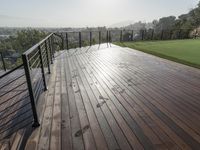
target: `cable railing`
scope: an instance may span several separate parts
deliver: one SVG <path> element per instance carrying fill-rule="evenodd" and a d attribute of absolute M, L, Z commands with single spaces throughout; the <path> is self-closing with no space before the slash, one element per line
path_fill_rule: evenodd
<path fill-rule="evenodd" d="M 140 41 L 147 40 L 145 41 L 156 40 L 171 40 L 180 39 L 197 38 L 196 33 L 192 33 L 194 34 L 192 36 L 191 33 L 192 29 L 180 29 L 168 30 L 170 29 L 160 30 L 149 29 L 147 30 L 111 30 L 111 38 L 116 39 L 112 41 L 116 41 L 119 42 L 134 41 Z M 119 38 L 117 41 L 116 38 Z"/>
<path fill-rule="evenodd" d="M 34 127 L 38 127 L 40 124 L 38 118 L 37 109 L 36 105 L 42 92 L 47 91 L 47 84 L 48 76 L 51 72 L 51 68 L 50 65 L 53 64 L 54 55 L 56 46 L 60 46 L 62 42 L 62 38 L 52 33 L 44 39 L 22 54 L 22 59 L 23 63 L 14 69 L 8 70 L 2 75 L 0 77 L 0 141 L 8 137 L 20 129 L 31 125 Z"/>
<path fill-rule="evenodd" d="M 90 46 L 96 44 L 106 43 L 117 42 L 140 41 L 164 40 L 166 40 L 185 39 L 192 38 L 197 38 L 196 34 L 192 35 L 191 34 L 192 29 L 187 29 L 161 30 L 147 29 L 149 30 L 111 30 L 91 31 L 87 31 L 67 32 L 60 32 L 55 35 L 57 35 L 62 39 L 62 43 L 61 45 L 62 49 L 68 49 L 86 46 Z"/>
<path fill-rule="evenodd" d="M 1 140 L 7 137 L 18 130 L 32 123 L 32 112 L 30 106 L 30 101 L 25 74 L 24 70 L 23 65 L 21 65 L 12 70 L 7 72 L 7 73 L 0 77 L 0 129 L 0 140 Z"/>
<path fill-rule="evenodd" d="M 26 77 L 29 92 L 29 96 L 31 100 L 31 103 L 33 115 L 34 120 L 33 125 L 35 127 L 39 126 L 38 116 L 36 106 L 37 100 L 38 102 L 39 97 L 42 92 L 47 90 L 47 74 L 51 74 L 51 69 L 50 64 L 52 64 L 55 51 L 54 43 L 58 46 L 59 46 L 54 37 L 58 35 L 52 33 L 40 42 L 22 54 L 22 58 Z M 61 37 L 60 38 L 62 41 Z"/>
<path fill-rule="evenodd" d="M 19 56 L 7 56 L 2 52 L 0 52 L 0 75 L 1 75 L 7 71 L 11 70 L 15 68 L 20 64 L 22 63 L 20 63 L 21 59 L 20 61 L 21 57 Z"/>

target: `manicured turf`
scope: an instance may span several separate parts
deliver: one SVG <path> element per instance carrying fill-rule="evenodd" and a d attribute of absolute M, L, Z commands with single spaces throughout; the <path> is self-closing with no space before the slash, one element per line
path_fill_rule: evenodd
<path fill-rule="evenodd" d="M 192 39 L 190 40 L 181 40 L 161 41 L 149 41 L 133 42 L 115 43 L 116 44 L 120 46 L 127 47 L 135 49 L 148 53 L 167 59 L 181 63 L 198 68 L 200 68 L 200 40 L 198 39 Z"/>

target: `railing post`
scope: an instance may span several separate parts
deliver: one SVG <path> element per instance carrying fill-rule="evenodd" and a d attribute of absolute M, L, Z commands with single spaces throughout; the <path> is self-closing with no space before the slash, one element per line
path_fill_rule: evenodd
<path fill-rule="evenodd" d="M 52 57 L 55 58 L 55 54 L 54 56 L 55 51 L 54 40 L 54 35 L 52 35 L 51 39 L 52 51 Z"/>
<path fill-rule="evenodd" d="M 90 30 L 90 46 L 92 46 L 92 32 Z"/>
<path fill-rule="evenodd" d="M 161 34 L 161 35 L 160 39 L 163 40 L 163 36 L 164 32 L 162 29 Z"/>
<path fill-rule="evenodd" d="M 124 41 L 123 40 L 122 36 L 123 32 L 121 29 L 120 34 L 120 42 Z"/>
<path fill-rule="evenodd" d="M 144 40 L 144 30 L 141 30 L 141 32 L 142 36 L 141 34 L 142 40 Z"/>
<path fill-rule="evenodd" d="M 110 29 L 108 32 L 108 43 L 110 43 Z"/>
<path fill-rule="evenodd" d="M 181 31 L 183 30 L 180 29 L 178 37 L 178 39 L 181 39 Z"/>
<path fill-rule="evenodd" d="M 186 36 L 187 40 L 189 37 L 190 29 L 187 29 L 187 38 Z"/>
<path fill-rule="evenodd" d="M 81 32 L 79 32 L 79 46 L 81 49 L 82 45 L 82 41 L 81 36 Z"/>
<path fill-rule="evenodd" d="M 132 29 L 131 40 L 132 42 L 134 40 L 133 36 L 134 32 Z"/>
<path fill-rule="evenodd" d="M 5 62 L 2 51 L 1 53 L 0 53 L 3 66 L 4 71 L 6 71 L 6 66 Z"/>
<path fill-rule="evenodd" d="M 62 45 L 62 50 L 64 50 L 65 49 L 64 38 L 63 34 L 61 33 Z"/>
<path fill-rule="evenodd" d="M 146 29 L 144 29 L 143 32 L 143 40 L 146 40 L 146 34 L 147 36 L 146 32 Z"/>
<path fill-rule="evenodd" d="M 24 67 L 26 79 L 27 80 L 27 84 L 30 98 L 31 106 L 33 115 L 34 121 L 32 126 L 35 127 L 36 127 L 40 126 L 37 113 L 35 101 L 35 97 L 33 92 L 33 88 L 30 74 L 30 70 L 28 60 L 26 55 L 24 54 L 23 53 L 22 58 Z"/>
<path fill-rule="evenodd" d="M 50 51 L 50 56 L 51 64 L 53 64 L 53 51 L 52 48 L 53 50 L 52 46 L 53 48 L 52 44 L 51 37 L 48 39 L 49 43 Z"/>
<path fill-rule="evenodd" d="M 172 39 L 173 31 L 171 29 L 170 34 L 170 41 Z"/>
<path fill-rule="evenodd" d="M 111 36 L 111 32 L 110 30 L 108 35 L 109 41 L 109 43 L 112 43 L 111 39 L 112 37 Z"/>
<path fill-rule="evenodd" d="M 99 31 L 99 46 L 101 43 L 101 31 Z"/>
<path fill-rule="evenodd" d="M 69 44 L 68 37 L 68 33 L 66 33 L 66 42 L 67 50 L 69 50 Z"/>
<path fill-rule="evenodd" d="M 108 31 L 107 29 L 106 35 L 107 45 L 109 42 L 108 35 Z"/>
<path fill-rule="evenodd" d="M 154 29 L 152 29 L 151 41 L 152 40 L 154 39 Z"/>
<path fill-rule="evenodd" d="M 45 45 L 46 55 L 48 68 L 48 73 L 50 74 L 51 73 L 50 66 L 49 55 L 48 48 L 47 41 L 45 41 Z"/>
<path fill-rule="evenodd" d="M 42 76 L 44 85 L 44 90 L 45 92 L 48 88 L 47 87 L 45 76 L 44 66 L 43 61 L 41 49 L 40 45 L 38 48 L 39 49 L 39 53 L 41 65 Z"/>

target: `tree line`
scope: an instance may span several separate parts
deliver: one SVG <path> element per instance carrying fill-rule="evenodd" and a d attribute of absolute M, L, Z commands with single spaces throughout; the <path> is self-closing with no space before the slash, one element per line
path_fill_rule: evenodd
<path fill-rule="evenodd" d="M 163 36 L 164 39 L 168 37 L 177 38 L 179 37 L 180 39 L 196 37 L 200 36 L 200 28 L 199 30 L 200 24 L 200 2 L 199 2 L 196 7 L 190 10 L 187 14 L 183 14 L 177 17 L 173 16 L 163 17 L 157 20 L 153 20 L 153 21 L 148 23 L 144 23 L 140 21 L 130 25 L 126 26 L 124 29 L 138 30 L 139 31 L 144 30 L 145 32 L 150 34 L 149 37 L 152 33 L 152 30 L 154 30 L 154 33 L 155 39 L 160 39 L 162 32 L 166 33 Z"/>
<path fill-rule="evenodd" d="M 21 56 L 21 54 L 25 51 L 30 48 L 44 38 L 48 33 L 34 29 L 22 29 L 24 30 L 17 31 L 15 35 L 12 35 L 5 39 L 0 40 L 0 54 L 1 52 L 6 65 L 6 68 L 10 69 L 22 63 Z M 2 58 L 0 58 L 0 63 L 1 63 L 0 67 L 2 70 Z"/>

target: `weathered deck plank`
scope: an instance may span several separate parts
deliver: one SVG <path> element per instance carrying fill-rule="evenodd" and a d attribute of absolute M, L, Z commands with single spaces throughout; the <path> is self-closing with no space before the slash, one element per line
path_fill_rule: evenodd
<path fill-rule="evenodd" d="M 89 98 L 87 92 L 88 91 L 84 88 L 88 85 L 84 85 L 84 84 L 81 80 L 81 76 L 82 76 L 81 72 L 81 68 L 76 66 L 73 61 L 70 63 L 72 63 L 74 67 L 76 67 L 78 72 L 79 72 L 79 74 L 77 78 L 77 83 L 79 86 L 80 92 L 81 90 L 81 95 L 83 99 L 84 105 L 87 112 L 88 117 L 90 126 L 93 134 L 97 149 L 104 149 L 106 150 L 107 148 L 107 144 L 103 135 L 100 127 L 94 112 L 93 109 L 92 105 L 90 103 Z M 83 67 L 82 69 L 84 69 Z"/>
<path fill-rule="evenodd" d="M 159 89 L 152 91 L 154 90 L 150 90 L 153 88 L 148 88 L 144 86 L 142 87 L 144 88 L 139 87 L 143 85 L 138 85 L 140 86 L 137 86 L 136 90 L 139 91 L 139 89 L 142 93 L 144 91 L 142 91 L 143 89 L 146 93 L 147 94 L 149 95 L 146 97 L 153 97 L 156 101 L 156 99 L 163 100 L 163 98 L 164 97 L 160 96 L 161 94 L 160 92 L 159 94 L 154 91 L 160 90 Z M 173 105 L 169 105 L 168 107 L 169 109 L 173 107 Z M 187 132 L 189 133 L 193 133 L 193 131 L 191 130 L 189 131 Z M 198 139 L 197 140 L 200 138 L 196 135 L 196 136 Z M 156 97 L 156 96 L 160 95 L 159 96 L 161 97 Z M 186 119 L 186 117 L 182 117 L 185 118 L 182 120 Z M 125 72 L 122 74 L 127 74 Z M 118 71 L 119 72 L 117 69 L 116 74 L 117 72 Z M 180 121 L 179 124 L 181 124 Z M 124 77 L 120 78 L 121 79 Z M 129 79 L 124 79 L 127 80 Z M 168 101 L 170 100 L 169 98 Z M 175 110 L 175 112 L 174 115 L 176 112 Z M 195 138 L 194 134 L 193 135 Z"/>
<path fill-rule="evenodd" d="M 68 75 L 66 71 L 66 67 L 64 67 L 68 65 L 62 65 L 61 68 L 61 76 L 62 80 L 61 93 L 62 91 L 61 100 L 61 113 L 62 111 L 61 118 L 62 122 L 61 127 L 61 147 L 63 150 L 66 146 L 69 150 L 72 150 L 72 140 L 71 129 L 70 112 L 69 103 L 69 99 L 68 95 L 69 95 L 67 88 L 68 90 L 68 85 L 71 83 L 68 83 L 67 78 Z M 61 59 L 62 63 L 65 63 L 64 60 L 65 59 Z"/>
<path fill-rule="evenodd" d="M 78 49 L 74 49 L 60 53 L 56 58 L 56 68 L 53 72 L 54 80 L 51 80 L 50 87 L 47 96 L 42 124 L 36 135 L 39 144 L 34 149 L 110 149 L 171 149 L 199 149 L 200 145 L 200 100 L 200 71 L 196 69 L 162 59 L 127 48 L 123 48 L 112 45 L 112 47 L 107 48 L 108 44 L 104 44 L 99 47 L 99 45 Z M 31 145 L 31 137 L 27 145 L 27 150 Z"/>
<path fill-rule="evenodd" d="M 149 139 L 156 145 L 161 145 L 161 142 L 147 126 L 143 122 L 138 116 L 136 112 L 134 111 L 133 110 L 130 106 L 120 94 L 123 93 L 123 89 L 119 89 L 118 87 L 114 86 L 113 86 L 107 82 L 103 82 L 96 80 L 100 77 L 99 76 L 95 77 L 97 78 L 93 77 L 94 82 L 100 83 L 99 87 L 101 87 L 102 85 L 101 92 L 104 88 L 108 94 L 108 90 L 109 92 L 110 90 L 109 94 L 110 96 L 109 96 L 112 101 L 118 105 L 117 107 L 121 110 L 123 110 L 122 105 L 121 107 L 120 103 L 125 107 L 127 111 L 133 119 L 133 120 L 129 117 L 127 118 L 129 118 L 127 122 L 129 121 L 131 126 L 134 126 L 135 129 L 133 129 L 137 134 L 139 138 L 139 139 L 144 140 L 145 143 L 145 137 L 140 137 L 144 134 L 141 131 L 141 130 L 138 125 L 145 131 L 143 132 L 150 132 L 149 135 L 150 135 Z M 151 146 L 146 142 L 146 143 L 142 145 L 145 145 L 150 149 Z M 116 89 L 116 91 L 113 91 L 113 89 Z M 105 96 L 105 94 L 107 93 L 103 92 Z M 128 115 L 127 113 L 124 114 Z M 109 81 L 111 81 L 110 79 Z M 135 143 L 134 145 L 136 145 Z M 138 149 L 137 147 L 136 149 Z M 107 86 L 109 87 L 106 87 Z"/>

